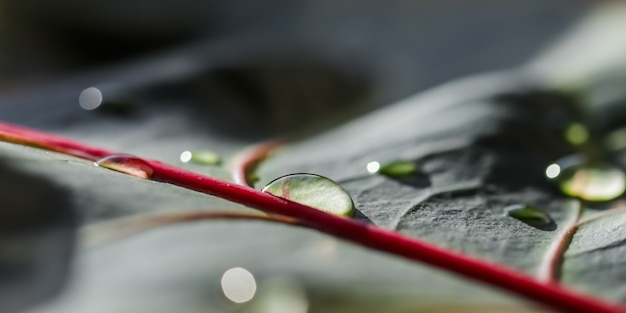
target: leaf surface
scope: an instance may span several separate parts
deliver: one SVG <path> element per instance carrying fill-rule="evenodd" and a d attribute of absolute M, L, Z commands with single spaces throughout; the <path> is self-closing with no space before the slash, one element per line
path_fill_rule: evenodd
<path fill-rule="evenodd" d="M 566 97 L 536 90 L 515 74 L 503 73 L 457 81 L 296 143 L 264 162 L 258 170 L 262 184 L 289 173 L 308 172 L 323 175 L 341 183 L 354 198 L 357 218 L 481 258 L 500 263 L 535 275 L 540 273 L 547 253 L 569 224 L 577 219 L 578 203 L 559 194 L 544 178 L 545 165 L 572 150 L 546 117 L 554 113 L 569 116 L 572 106 Z M 477 312 L 502 311 L 536 312 L 540 310 L 525 301 L 463 278 L 338 240 L 327 235 L 294 226 L 242 220 L 210 220 L 161 227 L 97 247 L 83 248 L 77 253 L 69 286 L 58 299 L 32 312 L 190 312 L 254 310 L 255 300 L 247 306 L 234 306 L 223 297 L 219 284 L 221 275 L 231 267 L 245 267 L 257 278 L 260 291 L 269 290 L 273 280 L 287 278 L 304 288 L 312 312 L 379 312 L 454 311 L 461 307 Z M 1 143 L 0 154 L 15 168 L 45 177 L 72 191 L 72 199 L 85 227 L 116 218 L 143 213 L 188 211 L 193 210 L 252 212 L 245 207 L 167 184 L 141 179 L 96 167 L 90 162 L 40 150 Z M 84 113 L 70 108 L 42 123 L 51 131 L 110 149 L 160 160 L 220 178 L 229 178 L 227 169 L 182 163 L 177 159 L 182 150 L 211 149 L 229 158 L 248 145 L 202 130 L 184 115 L 184 108 L 159 111 L 147 106 L 132 118 L 119 119 L 95 113 L 84 119 L 73 118 Z M 612 217 L 585 224 L 573 241 L 563 269 L 562 278 L 567 284 L 609 299 L 622 299 L 624 291 L 614 287 L 620 282 L 617 266 L 611 276 L 605 269 L 608 264 L 620 265 L 621 227 Z M 505 215 L 504 208 L 517 203 L 527 203 L 547 212 L 558 226 L 552 231 L 537 229 Z M 387 162 L 395 160 L 416 160 L 422 172 L 398 179 L 367 174 L 366 163 L 373 161 Z M 17 116 L 9 122 L 27 124 L 42 120 L 34 113 L 31 117 Z M 607 272 L 600 280 L 587 272 Z"/>

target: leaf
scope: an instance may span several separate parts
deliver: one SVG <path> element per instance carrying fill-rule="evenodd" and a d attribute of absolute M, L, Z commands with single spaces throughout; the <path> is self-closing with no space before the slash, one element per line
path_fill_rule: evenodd
<path fill-rule="evenodd" d="M 548 185 L 543 175 L 546 166 L 559 157 L 572 152 L 552 124 L 545 120 L 546 109 L 567 115 L 573 105 L 570 100 L 554 94 L 523 91 L 522 84 L 496 76 L 489 78 L 469 80 L 421 95 L 381 112 L 376 113 L 313 140 L 300 143 L 285 153 L 267 161 L 261 169 L 262 179 L 290 172 L 314 172 L 338 181 L 346 181 L 345 188 L 353 195 L 357 209 L 375 224 L 435 243 L 442 246 L 507 265 L 541 277 L 549 264 L 547 256 L 579 219 L 575 201 L 564 198 Z M 583 225 L 575 236 L 570 249 L 590 249 L 594 257 L 567 253 L 560 274 L 564 283 L 597 296 L 622 301 L 626 298 L 626 289 L 618 287 L 623 280 L 621 269 L 624 232 L 621 223 L 615 220 L 620 214 Z M 412 180 L 399 181 L 379 176 L 362 177 L 369 161 L 386 159 L 411 159 L 422 165 L 422 175 L 416 175 Z M 558 226 L 555 231 L 549 231 L 533 228 L 503 214 L 503 208 L 518 203 L 533 205 L 548 213 Z M 341 142 L 345 147 L 340 150 L 327 149 Z M 451 100 L 454 94 L 464 94 L 462 98 Z M 609 222 L 613 227 L 599 226 Z M 483 92 L 481 96 L 469 96 Z"/>
<path fill-rule="evenodd" d="M 605 217 L 583 224 L 575 235 L 567 252 L 565 261 L 563 265 L 565 274 L 563 278 L 564 282 L 582 291 L 591 293 L 600 294 L 605 297 L 620 302 L 626 301 L 626 291 L 619 282 L 625 278 L 622 269 L 626 261 L 623 256 L 626 248 L 626 213 L 622 209 L 613 214 L 609 214 Z"/>
<path fill-rule="evenodd" d="M 211 220 L 164 227 L 145 232 L 96 248 L 80 251 L 75 260 L 70 284 L 60 298 L 35 312 L 88 312 L 94 308 L 104 311 L 164 312 L 179 311 L 217 311 L 231 308 L 219 291 L 219 279 L 228 268 L 243 267 L 255 275 L 261 288 L 275 278 L 288 277 L 304 287 L 312 312 L 412 312 L 422 310 L 454 311 L 460 307 L 481 311 L 517 310 L 521 312 L 537 309 L 523 301 L 479 284 L 420 265 L 337 240 L 329 236 L 298 227 L 239 220 Z M 355 200 L 357 209 L 375 224 L 390 228 L 395 216 L 408 208 L 406 201 L 417 201 L 432 192 L 426 185 L 432 180 L 438 188 L 453 191 L 464 188 L 471 193 L 450 199 L 477 206 L 466 215 L 445 198 L 425 219 L 447 228 L 415 228 L 406 223 L 424 220 L 410 212 L 401 218 L 400 229 L 408 233 L 419 231 L 430 234 L 424 238 L 449 237 L 444 246 L 454 246 L 459 236 L 475 242 L 463 250 L 472 251 L 477 247 L 501 251 L 503 255 L 531 256 L 524 268 L 532 268 L 541 253 L 541 248 L 532 248 L 533 243 L 548 243 L 554 234 L 537 232 L 514 223 L 501 215 L 485 220 L 491 223 L 496 220 L 520 230 L 518 238 L 534 238 L 532 243 L 520 241 L 509 247 L 500 246 L 503 240 L 493 241 L 468 235 L 488 233 L 481 219 L 465 219 L 473 214 L 488 215 L 478 209 L 484 196 L 470 192 L 483 185 L 481 179 L 493 163 L 476 152 L 458 154 L 457 150 L 467 146 L 474 138 L 462 137 L 425 145 L 419 141 L 432 142 L 457 133 L 454 128 L 483 121 L 484 129 L 496 132 L 499 128 L 487 121 L 504 113 L 479 106 L 469 109 L 468 103 L 447 102 L 425 109 L 423 105 L 402 104 L 358 121 L 354 125 L 390 125 L 398 129 L 381 129 L 401 136 L 372 138 L 369 130 L 356 137 L 346 137 L 346 127 L 307 140 L 263 163 L 260 173 L 266 182 L 279 176 L 277 167 L 286 174 L 299 167 L 341 180 L 361 173 L 366 165 L 359 166 L 359 160 L 415 159 L 417 150 L 445 156 L 424 163 L 425 173 L 399 180 L 376 176 L 344 184 Z M 49 179 L 73 191 L 72 201 L 79 210 L 85 225 L 145 212 L 178 212 L 193 209 L 215 211 L 251 212 L 242 206 L 173 186 L 142 179 L 97 167 L 90 162 L 36 149 L 1 143 L 0 150 L 13 166 Z M 142 108 L 129 120 L 115 120 L 97 113 L 68 125 L 62 116 L 51 116 L 46 124 L 49 130 L 111 149 L 157 159 L 221 178 L 229 177 L 226 169 L 179 162 L 179 153 L 191 147 L 210 148 L 228 159 L 246 144 L 227 141 L 208 132 L 199 134 L 177 111 L 152 112 L 150 107 Z M 446 128 L 437 122 L 433 129 L 407 128 L 401 123 L 386 124 L 388 119 L 407 118 L 406 123 L 413 124 L 404 113 L 427 120 L 429 114 L 456 114 L 460 107 L 464 111 L 457 114 L 472 119 L 452 121 Z M 550 193 L 530 190 L 515 196 L 521 199 L 549 203 L 557 221 L 566 217 L 568 213 Z M 476 79 L 441 89 L 441 94 L 455 94 L 472 89 L 478 98 L 485 96 L 475 88 Z M 501 203 L 508 201 L 508 192 L 498 196 Z M 377 142 L 388 147 L 382 151 L 371 145 Z M 373 147 L 365 154 L 354 146 L 359 143 L 361 148 Z M 478 161 L 482 167 L 464 167 Z M 302 156 L 307 147 L 312 147 L 311 154 Z M 29 124 L 29 119 L 10 121 Z M 164 133 L 162 123 L 172 126 Z M 79 113 L 67 113 L 67 118 Z M 454 222 L 446 226 L 444 220 Z M 433 171 L 442 173 L 431 176 Z"/>
<path fill-rule="evenodd" d="M 359 218 L 449 247 L 537 274 L 547 251 L 577 217 L 577 204 L 560 196 L 541 177 L 545 163 L 570 152 L 543 117 L 554 116 L 552 111 L 563 99 L 553 96 L 524 94 L 521 82 L 506 75 L 457 83 L 304 141 L 265 163 L 260 169 L 261 183 L 295 171 L 309 171 L 341 180 L 355 199 Z M 219 291 L 219 278 L 228 268 L 242 266 L 250 269 L 259 280 L 260 291 L 270 287 L 275 276 L 288 276 L 304 286 L 313 312 L 375 312 L 456 311 L 498 312 L 537 311 L 524 302 L 457 277 L 339 241 L 325 235 L 299 228 L 248 221 L 206 221 L 165 227 L 131 237 L 97 249 L 78 252 L 70 286 L 58 300 L 34 311 L 43 312 L 167 312 L 190 311 L 209 312 L 241 309 L 224 302 Z M 144 98 L 130 116 L 124 118 L 83 111 L 73 104 L 81 90 L 93 83 L 121 78 L 96 75 L 34 94 L 32 98 L 0 105 L 2 119 L 59 133 L 93 144 L 140 156 L 154 158 L 222 178 L 230 176 L 224 169 L 177 163 L 180 152 L 190 149 L 213 149 L 228 158 L 250 143 L 222 136 L 212 128 L 215 123 L 240 125 L 215 113 L 219 106 L 207 105 L 201 110 L 189 109 L 187 101 Z M 192 209 L 249 212 L 240 206 L 176 187 L 130 177 L 95 167 L 89 162 L 12 145 L 0 144 L 0 154 L 11 159 L 12 166 L 48 179 L 73 191 L 72 202 L 87 225 L 144 212 L 175 212 Z M 623 300 L 620 275 L 621 230 L 618 215 L 580 226 L 567 255 L 562 278 L 567 284 L 610 298 Z M 554 232 L 536 230 L 503 215 L 502 208 L 513 203 L 529 203 L 549 212 L 559 226 Z M 400 179 L 373 176 L 359 180 L 367 161 L 418 160 L 424 172 Z M 170 68 L 148 65 L 122 78 L 123 83 L 131 85 L 142 79 L 157 80 Z M 470 57 L 472 68 L 479 68 L 476 58 L 466 51 L 467 40 L 451 40 L 463 43 L 464 49 L 450 49 L 445 45 L 432 45 L 430 52 L 416 54 L 421 58 L 436 54 L 438 60 L 441 46 Z M 419 83 L 402 76 L 387 84 L 398 90 L 407 90 Z M 438 64 L 424 75 L 434 81 L 451 68 Z M 397 68 L 397 53 L 386 40 L 375 45 L 391 52 L 390 67 Z M 512 56 L 528 50 L 529 45 L 516 36 Z M 479 58 L 494 60 L 494 53 L 483 53 L 485 45 L 480 44 Z M 432 27 L 410 27 L 412 39 L 418 29 L 429 35 Z M 196 53 L 213 62 L 214 53 Z M 530 23 L 544 33 L 546 25 Z M 457 34 L 458 24 L 445 27 Z M 351 51 L 354 40 L 334 40 L 346 42 Z M 509 10 L 518 22 L 519 10 Z M 406 29 L 405 23 L 387 23 Z M 377 58 L 381 50 L 371 49 Z M 568 113 L 571 105 L 559 109 Z M 562 75 L 561 70 L 546 73 Z"/>

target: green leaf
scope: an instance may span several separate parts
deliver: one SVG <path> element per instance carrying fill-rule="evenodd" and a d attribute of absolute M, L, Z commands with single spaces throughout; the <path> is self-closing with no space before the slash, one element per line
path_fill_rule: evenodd
<path fill-rule="evenodd" d="M 39 312 L 81 312 L 94 307 L 107 311 L 159 312 L 186 311 L 218 311 L 232 308 L 221 292 L 218 283 L 229 268 L 243 267 L 255 275 L 261 296 L 263 287 L 275 279 L 288 278 L 303 289 L 312 312 L 401 312 L 437 309 L 454 311 L 461 307 L 478 310 L 526 310 L 526 302 L 473 282 L 421 265 L 338 240 L 327 235 L 299 227 L 244 220 L 209 220 L 157 228 L 101 246 L 77 251 L 71 280 L 59 299 L 41 308 Z M 136 214 L 177 212 L 193 210 L 251 212 L 247 208 L 207 195 L 93 166 L 91 162 L 22 146 L 0 143 L 0 152 L 14 167 L 47 178 L 72 191 L 71 201 L 78 208 L 84 226 Z M 229 141 L 209 131 L 200 131 L 185 118 L 184 111 L 154 110 L 150 107 L 138 108 L 133 117 L 112 123 L 110 117 L 93 113 L 71 126 L 64 122 L 65 116 L 81 115 L 85 112 L 68 110 L 38 122 L 48 130 L 94 145 L 142 157 L 152 158 L 223 179 L 230 179 L 227 168 L 180 162 L 179 155 L 191 147 L 206 146 L 229 159 L 248 144 Z M 354 161 L 353 156 L 370 160 L 378 156 L 353 154 L 353 145 L 317 136 L 302 144 L 320 142 L 324 149 L 299 159 L 299 149 L 278 156 L 262 167 L 262 182 L 293 172 L 267 174 L 267 170 L 282 158 L 285 171 L 295 164 L 311 164 L 312 173 L 330 172 L 331 167 L 321 166 L 319 153 L 335 146 L 333 160 L 337 165 L 328 177 L 349 177 L 357 164 L 361 174 L 364 165 Z M 371 203 L 364 203 L 362 194 L 354 193 L 355 186 L 371 186 L 373 181 L 389 181 L 383 175 L 344 185 L 358 201 L 356 218 L 369 220 L 382 226 L 385 222 L 384 215 L 406 208 L 398 194 L 409 188 L 413 196 L 419 196 L 423 189 L 392 181 L 399 188 L 390 194 L 387 189 L 372 188 Z M 406 146 L 401 149 L 380 151 L 407 157 L 413 148 Z M 421 134 L 410 130 L 402 132 L 405 139 L 420 138 Z M 376 116 L 366 118 L 358 123 L 386 123 Z M 14 118 L 13 123 L 32 124 L 28 118 Z M 163 123 L 169 124 L 167 137 L 163 135 Z M 359 136 L 352 139 L 354 143 L 365 140 Z M 415 177 L 417 185 L 426 177 Z M 383 137 L 376 145 L 390 141 Z M 393 108 L 385 114 L 396 115 Z M 332 133 L 342 134 L 342 129 Z M 374 204 L 380 209 L 372 210 Z"/>
<path fill-rule="evenodd" d="M 551 93 L 527 91 L 515 77 L 494 75 L 453 83 L 371 114 L 343 126 L 296 143 L 261 164 L 257 173 L 263 182 L 292 173 L 316 173 L 341 183 L 354 200 L 355 218 L 445 247 L 527 272 L 530 276 L 540 274 L 549 250 L 578 218 L 578 203 L 555 192 L 544 178 L 546 164 L 573 151 L 561 134 L 542 118 L 547 100 L 554 109 L 567 111 L 572 105 L 563 97 Z M 537 311 L 535 307 L 523 300 L 466 279 L 335 239 L 325 234 L 294 226 L 242 220 L 208 220 L 157 228 L 101 246 L 77 251 L 70 283 L 57 300 L 39 308 L 37 312 L 83 312 L 91 308 L 113 311 L 153 312 L 250 310 L 272 297 L 273 280 L 288 279 L 302 291 L 311 312 L 384 312 L 443 311 L 514 312 Z M 71 203 L 78 208 L 84 226 L 141 213 L 190 211 L 194 210 L 252 212 L 245 207 L 185 189 L 96 167 L 90 162 L 30 148 L 0 143 L 0 154 L 16 168 L 51 180 L 72 191 Z M 193 146 L 207 146 L 229 159 L 250 143 L 234 142 L 209 131 L 198 131 L 184 115 L 184 109 L 165 110 L 143 107 L 130 119 L 112 123 L 109 117 L 94 114 L 69 125 L 63 120 L 84 112 L 64 111 L 41 122 L 49 130 L 95 145 L 142 157 L 152 158 L 227 180 L 228 169 L 180 162 L 180 153 Z M 601 246 L 599 250 L 573 255 L 567 253 L 561 277 L 566 284 L 609 299 L 624 299 L 624 291 L 615 287 L 621 280 L 619 267 L 612 267 L 611 276 L 604 267 L 608 261 L 620 265 L 623 259 L 618 253 L 624 233 L 616 226 L 598 232 L 593 236 L 584 234 L 597 222 L 583 225 L 572 243 L 572 248 Z M 221 291 L 220 281 L 227 270 L 242 267 L 255 277 L 259 295 L 247 304 L 229 303 Z M 417 160 L 422 172 L 399 180 L 381 175 L 362 176 L 368 161 L 392 159 Z M 552 231 L 539 230 L 502 214 L 504 207 L 523 202 L 546 211 L 558 227 Z M 11 123 L 35 124 L 37 117 L 11 119 Z M 606 272 L 602 280 L 581 273 L 582 264 L 589 273 Z M 597 256 L 574 263 L 588 253 L 601 253 Z M 169 127 L 164 136 L 163 122 Z M 596 223 L 615 219 L 606 217 Z"/>
<path fill-rule="evenodd" d="M 580 219 L 575 200 L 564 198 L 546 185 L 545 167 L 558 158 L 570 154 L 573 148 L 544 116 L 546 108 L 542 103 L 549 102 L 552 110 L 567 114 L 575 105 L 569 100 L 556 94 L 527 92 L 514 83 L 498 82 L 496 76 L 481 82 L 493 87 L 478 90 L 480 79 L 448 86 L 404 101 L 392 108 L 373 114 L 314 140 L 297 144 L 283 154 L 267 161 L 261 169 L 262 177 L 271 177 L 290 172 L 315 172 L 341 182 L 353 197 L 357 210 L 378 226 L 395 230 L 458 251 L 500 263 L 542 277 L 546 266 L 546 255 Z M 626 259 L 618 255 L 626 236 L 622 229 L 599 227 L 593 236 L 580 236 L 577 232 L 573 245 L 592 246 L 593 242 L 615 238 L 614 243 L 596 252 L 595 259 L 587 258 L 573 271 L 568 265 L 573 264 L 568 253 L 564 261 L 565 267 L 555 264 L 563 282 L 599 297 L 614 299 L 626 299 L 626 291 L 616 287 L 622 279 L 618 268 Z M 361 177 L 362 168 L 371 160 L 391 157 L 415 160 L 422 166 L 422 176 L 409 181 L 400 181 L 381 176 Z M 531 227 L 501 213 L 504 208 L 520 202 L 539 208 L 550 216 L 556 227 L 551 231 Z M 595 272 L 610 272 L 600 264 L 611 264 L 612 273 L 598 279 L 592 278 Z M 343 142 L 351 143 L 342 149 L 326 149 Z M 615 217 L 607 217 L 581 228 L 582 233 L 592 225 Z M 465 94 L 464 99 L 450 100 L 451 94 Z M 592 208 L 587 214 L 597 213 Z M 612 288 L 602 288 L 603 283 Z"/>

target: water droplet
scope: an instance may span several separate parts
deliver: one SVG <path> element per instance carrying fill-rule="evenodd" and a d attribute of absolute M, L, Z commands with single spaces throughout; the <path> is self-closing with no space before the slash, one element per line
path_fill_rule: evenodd
<path fill-rule="evenodd" d="M 152 167 L 145 161 L 141 159 L 131 155 L 123 154 L 114 154 L 106 157 L 94 163 L 96 166 L 105 168 L 141 178 L 148 179 L 152 178 L 153 171 Z"/>
<path fill-rule="evenodd" d="M 579 123 L 572 123 L 565 128 L 564 136 L 567 141 L 574 145 L 580 145 L 588 141 L 589 137 L 589 132 L 585 126 Z"/>
<path fill-rule="evenodd" d="M 589 201 L 606 201 L 614 199 L 622 195 L 626 189 L 626 174 L 621 169 L 606 163 L 591 164 L 587 165 L 582 157 L 576 155 L 565 157 L 550 165 L 546 170 L 546 176 L 558 186 L 561 191 L 567 195 Z"/>
<path fill-rule="evenodd" d="M 208 165 L 216 165 L 220 164 L 221 160 L 220 156 L 216 153 L 212 151 L 206 150 L 200 150 L 192 152 L 190 151 L 185 151 L 181 153 L 180 158 L 181 162 L 186 163 L 190 162 L 199 164 Z"/>
<path fill-rule="evenodd" d="M 523 204 L 517 204 L 506 207 L 504 210 L 508 216 L 512 217 L 521 221 L 531 226 L 541 228 L 548 226 L 553 223 L 552 219 L 544 212 L 532 206 Z"/>
<path fill-rule="evenodd" d="M 378 162 L 374 161 L 367 164 L 367 171 L 372 174 L 378 174 L 387 176 L 392 177 L 400 177 L 414 174 L 418 172 L 419 168 L 414 161 L 408 161 L 405 160 L 401 161 L 395 161 L 383 164 L 382 165 Z"/>
<path fill-rule="evenodd" d="M 306 174 L 302 173 L 283 176 L 267 184 L 262 191 L 296 202 L 333 214 L 343 216 L 349 216 L 353 214 L 354 206 L 352 199 L 345 189 L 335 182 L 325 177 L 313 174 Z"/>
<path fill-rule="evenodd" d="M 85 89 L 80 93 L 79 98 L 79 105 L 85 110 L 93 110 L 99 107 L 102 103 L 103 97 L 101 92 L 98 88 L 94 87 L 90 87 Z"/>
<path fill-rule="evenodd" d="M 222 291 L 229 300 L 236 303 L 244 303 L 250 301 L 255 295 L 257 288 L 256 280 L 252 274 L 247 270 L 240 267 L 228 269 L 222 276 L 221 283 Z"/>

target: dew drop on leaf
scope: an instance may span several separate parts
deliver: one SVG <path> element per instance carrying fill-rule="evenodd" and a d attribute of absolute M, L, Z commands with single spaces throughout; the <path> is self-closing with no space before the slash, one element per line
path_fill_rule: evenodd
<path fill-rule="evenodd" d="M 547 167 L 546 172 L 547 178 L 554 182 L 561 191 L 567 195 L 589 201 L 608 201 L 616 198 L 622 195 L 626 189 L 626 176 L 623 170 L 614 166 L 605 163 L 591 164 L 587 165 L 582 157 L 577 155 L 573 155 L 560 159 Z"/>
<path fill-rule="evenodd" d="M 301 174 L 291 174 L 278 178 L 266 185 L 262 191 L 283 198 L 296 202 L 333 214 L 343 216 L 349 216 L 353 214 L 354 206 L 352 199 L 345 189 L 335 182 L 325 177 L 313 174 L 299 173 Z"/>
<path fill-rule="evenodd" d="M 512 217 L 523 222 L 528 225 L 535 227 L 544 227 L 553 223 L 552 219 L 544 212 L 532 206 L 524 204 L 517 204 L 515 205 L 507 206 L 504 210 L 508 216 Z"/>
<path fill-rule="evenodd" d="M 221 160 L 220 156 L 216 153 L 212 151 L 208 150 L 201 150 L 197 151 L 185 151 L 181 153 L 180 158 L 181 162 L 186 163 L 190 163 L 188 162 L 204 165 L 216 165 L 220 164 Z"/>
<path fill-rule="evenodd" d="M 99 167 L 105 168 L 123 173 L 145 179 L 150 179 L 153 174 L 153 170 L 151 166 L 145 161 L 141 159 L 131 155 L 125 154 L 114 154 L 101 159 L 95 162 L 94 164 Z"/>
<path fill-rule="evenodd" d="M 375 161 L 368 163 L 366 167 L 368 172 L 371 174 L 378 174 L 390 177 L 400 177 L 414 174 L 418 172 L 419 168 L 414 161 L 408 161 L 404 160 L 402 161 L 395 161 L 387 163 L 381 164 Z"/>

